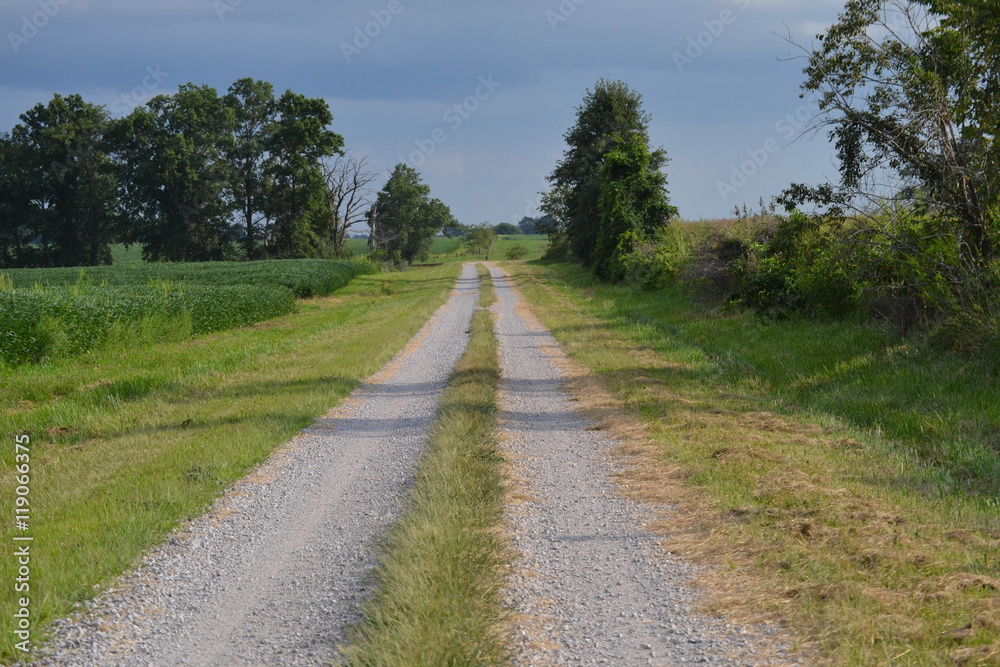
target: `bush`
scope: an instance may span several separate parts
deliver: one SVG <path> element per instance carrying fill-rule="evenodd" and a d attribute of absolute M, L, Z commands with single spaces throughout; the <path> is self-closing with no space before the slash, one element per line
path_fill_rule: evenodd
<path fill-rule="evenodd" d="M 528 252 L 528 248 L 516 242 L 515 244 L 506 249 L 505 258 L 509 260 L 520 260 L 527 256 Z"/>
<path fill-rule="evenodd" d="M 650 291 L 663 289 L 676 280 L 679 274 L 679 268 L 688 261 L 689 251 L 688 235 L 678 226 L 672 224 L 660 231 L 654 240 L 634 241 L 632 252 L 624 257 L 623 264 L 625 278 L 644 290 Z"/>

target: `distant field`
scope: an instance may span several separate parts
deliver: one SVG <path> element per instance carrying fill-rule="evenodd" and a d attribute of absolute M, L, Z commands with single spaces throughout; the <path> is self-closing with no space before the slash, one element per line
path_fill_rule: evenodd
<path fill-rule="evenodd" d="M 115 244 L 111 246 L 112 260 L 114 265 L 119 265 L 143 263 L 142 252 L 141 246 L 136 244 L 128 246 L 121 244 Z"/>
<path fill-rule="evenodd" d="M 492 260 L 504 259 L 507 249 L 516 244 L 524 246 L 528 251 L 525 259 L 540 259 L 548 239 L 542 235 L 516 235 L 514 236 L 497 236 L 489 257 Z M 462 239 L 438 237 L 433 241 L 428 262 L 435 262 L 444 260 L 448 258 L 457 259 L 485 259 L 485 254 L 462 254 Z M 348 245 L 358 257 L 368 255 L 368 241 L 364 239 L 348 239 Z"/>
<path fill-rule="evenodd" d="M 513 236 L 498 236 L 490 253 L 490 260 L 500 260 L 506 258 L 506 254 L 510 248 L 519 245 L 527 249 L 527 253 L 522 259 L 529 260 L 533 260 L 540 259 L 544 253 L 548 243 L 547 237 L 543 235 L 515 235 Z"/>

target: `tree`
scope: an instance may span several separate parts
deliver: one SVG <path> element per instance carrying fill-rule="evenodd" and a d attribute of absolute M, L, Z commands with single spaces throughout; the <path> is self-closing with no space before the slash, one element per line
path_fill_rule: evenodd
<path fill-rule="evenodd" d="M 597 81 L 594 91 L 587 90 L 582 106 L 577 108 L 577 121 L 564 136 L 569 147 L 548 180 L 553 186 L 552 192 L 543 199 L 542 210 L 553 217 L 558 223 L 557 237 L 564 236 L 573 255 L 586 266 L 591 266 L 599 235 L 602 168 L 606 157 L 616 147 L 616 143 L 636 135 L 645 146 L 649 144 L 648 127 L 651 118 L 642 108 L 641 95 L 623 82 L 602 80 Z M 648 168 L 651 172 L 658 172 L 668 163 L 666 153 L 661 147 L 650 152 Z"/>
<path fill-rule="evenodd" d="M 522 234 L 521 228 L 510 223 L 498 223 L 493 229 L 496 235 L 518 235 Z"/>
<path fill-rule="evenodd" d="M 225 156 L 231 149 L 234 118 L 213 87 L 185 84 L 174 95 L 159 95 L 115 124 L 112 130 L 116 154 L 120 162 L 126 209 L 133 223 L 130 239 L 143 244 L 143 257 L 150 261 L 201 261 L 222 259 L 225 247 L 233 238 L 230 222 L 233 202 L 225 196 L 232 177 Z"/>
<path fill-rule="evenodd" d="M 535 228 L 537 220 L 538 219 L 526 216 L 521 219 L 522 220 L 518 223 L 518 227 L 524 235 L 532 235 L 536 233 Z"/>
<path fill-rule="evenodd" d="M 495 233 L 493 229 L 487 222 L 479 225 L 472 227 L 466 237 L 466 243 L 470 249 L 474 254 L 482 254 L 487 252 L 494 239 Z"/>
<path fill-rule="evenodd" d="M 244 78 L 233 83 L 224 99 L 224 103 L 234 116 L 233 140 L 226 154 L 231 176 L 230 187 L 236 213 L 242 218 L 243 242 L 247 259 L 256 259 L 259 255 L 258 240 L 263 236 L 262 221 L 267 227 L 267 211 L 274 208 L 268 204 L 269 188 L 270 147 L 277 118 L 277 103 L 272 85 L 268 82 Z"/>
<path fill-rule="evenodd" d="M 4 141 L 4 164 L 1 177 L 12 190 L 4 189 L 2 208 L 6 210 L 5 234 L 14 244 L 15 261 L 55 266 L 97 265 L 111 262 L 110 244 L 117 234 L 118 214 L 117 184 L 105 137 L 109 120 L 104 110 L 86 102 L 78 95 L 63 97 L 57 94 L 48 104 L 39 104 L 21 116 L 21 122 Z M 38 246 L 37 256 L 30 259 L 29 243 Z"/>
<path fill-rule="evenodd" d="M 36 203 L 42 201 L 41 184 L 37 178 L 33 178 L 28 162 L 24 144 L 13 141 L 8 134 L 1 134 L 0 139 L 0 249 L 0 267 L 22 267 L 37 264 L 39 259 L 32 244 L 42 229 L 41 219 L 43 211 Z"/>
<path fill-rule="evenodd" d="M 964 270 L 972 273 L 996 254 L 997 209 L 1000 202 L 1000 164 L 996 140 L 1000 120 L 1000 31 L 996 4 L 982 0 L 850 0 L 836 24 L 819 37 L 820 47 L 809 51 L 804 90 L 820 94 L 820 124 L 829 126 L 838 151 L 841 179 L 837 188 L 794 186 L 783 197 L 789 208 L 808 200 L 834 205 L 837 211 L 875 209 L 892 219 L 892 210 L 929 215 L 940 223 L 939 233 L 957 241 Z"/>
<path fill-rule="evenodd" d="M 402 163 L 395 167 L 386 184 L 378 194 L 374 207 L 375 215 L 371 217 L 371 247 L 385 258 L 410 262 L 428 257 L 430 245 L 435 235 L 445 227 L 458 225 L 448 207 L 436 199 L 430 199 L 430 188 L 421 181 L 419 173 L 412 167 Z"/>
<path fill-rule="evenodd" d="M 605 280 L 618 281 L 624 277 L 627 257 L 638 243 L 653 238 L 677 213 L 677 209 L 668 203 L 665 191 L 665 178 L 661 172 L 649 170 L 651 155 L 645 142 L 638 135 L 634 134 L 617 142 L 617 147 L 606 156 L 601 175 L 600 221 L 595 251 L 592 256 L 595 275 Z"/>
<path fill-rule="evenodd" d="M 380 173 L 371 166 L 366 157 L 357 158 L 349 155 L 339 155 L 334 161 L 323 166 L 326 200 L 331 220 L 330 231 L 330 242 L 334 255 L 340 256 L 343 252 L 346 235 L 354 226 L 367 220 L 367 213 L 371 206 L 374 192 L 371 186 Z"/>
<path fill-rule="evenodd" d="M 277 102 L 278 119 L 275 125 L 271 143 L 272 165 L 269 171 L 272 187 L 269 199 L 270 213 L 275 222 L 272 237 L 271 254 L 278 257 L 305 257 L 320 254 L 330 233 L 331 224 L 321 165 L 323 159 L 342 152 L 343 138 L 328 128 L 333 119 L 328 105 L 324 99 L 306 97 L 288 90 Z"/>

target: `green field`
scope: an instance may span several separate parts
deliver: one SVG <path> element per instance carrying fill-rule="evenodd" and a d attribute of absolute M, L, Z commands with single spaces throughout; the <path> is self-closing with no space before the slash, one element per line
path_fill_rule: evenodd
<path fill-rule="evenodd" d="M 73 356 L 110 345 L 132 345 L 201 334 L 249 325 L 291 312 L 295 306 L 295 297 L 323 296 L 345 286 L 357 275 L 374 272 L 377 267 L 367 262 L 349 262 L 326 260 L 274 260 L 257 262 L 216 262 L 181 264 L 150 264 L 139 262 L 84 268 L 12 269 L 0 273 L 0 366 L 10 366 L 52 358 Z"/>

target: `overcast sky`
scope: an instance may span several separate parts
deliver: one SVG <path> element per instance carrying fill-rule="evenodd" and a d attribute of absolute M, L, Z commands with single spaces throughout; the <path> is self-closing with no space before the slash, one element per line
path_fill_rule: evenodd
<path fill-rule="evenodd" d="M 818 183 L 836 178 L 836 167 L 826 135 L 796 139 L 813 110 L 800 96 L 802 60 L 787 60 L 798 52 L 780 37 L 788 31 L 804 44 L 834 21 L 844 2 L 817 0 L 538 0 L 353 0 L 1 0 L 0 15 L 0 130 L 10 131 L 23 111 L 58 94 L 78 93 L 117 114 L 184 83 L 210 84 L 222 93 L 237 78 L 252 77 L 328 101 L 347 148 L 388 171 L 401 160 L 412 164 L 462 223 L 515 221 L 536 211 L 537 195 L 565 148 L 563 138 L 586 91 L 600 78 L 622 79 L 641 93 L 652 119 L 651 140 L 666 149 L 672 160 L 667 170 L 672 200 L 686 219 L 725 217 L 737 203 L 771 198 L 792 182 Z"/>

